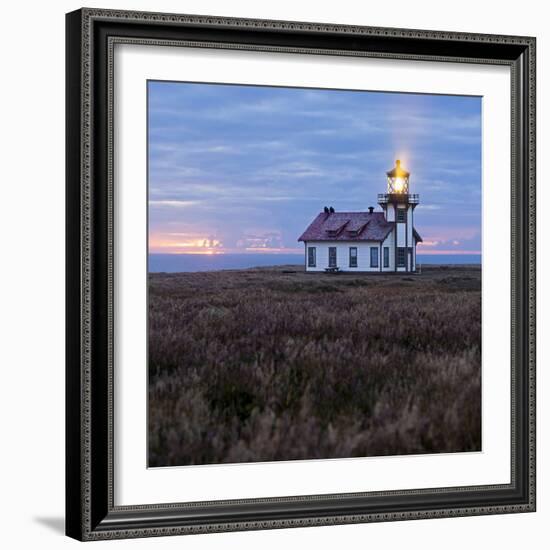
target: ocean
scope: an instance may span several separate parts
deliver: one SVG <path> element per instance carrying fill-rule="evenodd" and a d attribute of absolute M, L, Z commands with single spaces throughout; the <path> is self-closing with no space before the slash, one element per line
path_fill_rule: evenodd
<path fill-rule="evenodd" d="M 301 254 L 217 254 L 213 255 L 199 254 L 149 254 L 149 272 L 190 272 L 213 271 L 228 269 L 244 269 L 256 267 L 263 267 L 281 265 L 303 265 L 305 257 Z M 417 263 L 422 264 L 481 264 L 481 255 L 472 254 L 466 255 L 425 255 L 417 254 Z"/>

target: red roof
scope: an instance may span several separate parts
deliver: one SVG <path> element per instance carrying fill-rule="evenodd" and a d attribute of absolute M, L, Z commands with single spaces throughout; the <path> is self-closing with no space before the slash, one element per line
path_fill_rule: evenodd
<path fill-rule="evenodd" d="M 341 212 L 329 213 L 321 212 L 317 216 L 297 241 L 383 241 L 393 228 L 394 223 L 386 221 L 383 212 Z"/>

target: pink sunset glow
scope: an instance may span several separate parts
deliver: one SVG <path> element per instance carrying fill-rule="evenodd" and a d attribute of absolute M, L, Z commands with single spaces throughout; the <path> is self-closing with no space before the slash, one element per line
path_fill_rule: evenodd
<path fill-rule="evenodd" d="M 259 253 L 264 254 L 303 254 L 303 248 L 299 247 L 294 248 L 274 245 L 272 240 L 255 237 L 252 239 L 245 237 L 237 240 L 235 244 L 226 246 L 223 239 L 211 237 L 207 232 L 204 233 L 154 233 L 150 235 L 149 248 L 150 253 L 173 254 L 202 254 L 206 255 Z"/>

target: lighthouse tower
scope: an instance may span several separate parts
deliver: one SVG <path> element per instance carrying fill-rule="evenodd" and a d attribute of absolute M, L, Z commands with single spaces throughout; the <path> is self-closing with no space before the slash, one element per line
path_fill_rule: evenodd
<path fill-rule="evenodd" d="M 410 173 L 401 166 L 400 160 L 396 160 L 395 168 L 387 172 L 387 192 L 378 195 L 378 202 L 384 211 L 386 221 L 395 223 L 393 250 L 395 255 L 394 262 L 395 271 L 416 272 L 416 245 L 420 238 L 414 228 L 414 209 L 419 203 L 419 194 L 410 194 L 409 181 Z"/>

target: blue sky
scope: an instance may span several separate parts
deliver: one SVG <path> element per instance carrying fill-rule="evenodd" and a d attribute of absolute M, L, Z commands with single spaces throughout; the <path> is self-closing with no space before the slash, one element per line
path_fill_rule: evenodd
<path fill-rule="evenodd" d="M 393 167 L 397 157 L 410 173 L 411 192 L 420 193 L 420 203 L 415 212 L 415 226 L 425 241 L 418 253 L 475 253 L 481 250 L 481 97 L 470 97 L 209 84 L 149 82 L 149 252 L 178 253 L 303 252 L 303 245 L 296 240 L 325 204 L 341 211 L 361 211 L 376 205 L 377 193 L 386 192 L 385 172 Z"/>

